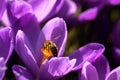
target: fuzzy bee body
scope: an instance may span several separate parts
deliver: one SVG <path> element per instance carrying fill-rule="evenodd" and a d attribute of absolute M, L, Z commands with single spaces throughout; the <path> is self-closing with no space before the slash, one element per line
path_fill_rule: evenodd
<path fill-rule="evenodd" d="M 48 50 L 49 51 L 53 54 L 53 56 L 57 57 L 58 49 L 56 45 L 53 41 L 48 40 L 44 42 L 44 49 Z"/>
<path fill-rule="evenodd" d="M 58 48 L 54 42 L 54 41 L 60 37 L 60 36 L 56 37 L 55 36 L 54 40 L 46 40 L 43 44 L 43 48 L 42 46 L 41 51 L 43 55 L 41 63 L 43 63 L 46 59 L 50 59 L 52 57 L 57 57 L 58 55 Z"/>

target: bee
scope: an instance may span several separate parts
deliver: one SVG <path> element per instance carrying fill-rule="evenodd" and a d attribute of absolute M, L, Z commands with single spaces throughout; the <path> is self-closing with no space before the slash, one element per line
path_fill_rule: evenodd
<path fill-rule="evenodd" d="M 58 53 L 58 48 L 56 44 L 55 45 L 54 41 L 50 40 L 46 40 L 43 44 L 43 48 L 42 46 L 41 51 L 43 54 L 42 62 L 50 57 L 54 57 L 52 56 L 57 57 Z M 57 37 L 55 38 L 53 39 L 55 40 L 59 38 Z"/>

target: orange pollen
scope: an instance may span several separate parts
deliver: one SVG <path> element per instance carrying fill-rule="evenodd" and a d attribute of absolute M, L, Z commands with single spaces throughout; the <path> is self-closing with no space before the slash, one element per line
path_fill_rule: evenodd
<path fill-rule="evenodd" d="M 41 52 L 43 53 L 43 57 L 41 63 L 43 63 L 47 58 L 48 60 L 48 58 L 53 56 L 52 51 L 43 47 L 42 49 L 41 47 Z"/>

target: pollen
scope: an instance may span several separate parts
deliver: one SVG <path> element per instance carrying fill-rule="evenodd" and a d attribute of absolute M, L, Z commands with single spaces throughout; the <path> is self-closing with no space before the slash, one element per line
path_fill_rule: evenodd
<path fill-rule="evenodd" d="M 53 41 L 49 40 L 48 40 L 44 42 L 43 47 L 42 49 L 41 47 L 41 51 L 43 55 L 41 63 L 42 63 L 47 59 L 50 57 L 54 57 L 52 56 L 57 57 L 58 49 L 56 45 Z"/>
<path fill-rule="evenodd" d="M 43 57 L 41 63 L 42 63 L 47 59 L 50 57 L 54 56 L 53 55 L 51 51 L 52 50 L 47 49 L 43 47 L 41 50 L 41 51 L 43 55 Z"/>

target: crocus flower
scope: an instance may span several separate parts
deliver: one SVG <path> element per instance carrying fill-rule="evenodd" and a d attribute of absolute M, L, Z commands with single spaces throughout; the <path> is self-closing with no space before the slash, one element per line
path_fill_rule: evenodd
<path fill-rule="evenodd" d="M 16 24 L 12 26 L 13 30 L 15 39 L 15 49 L 22 61 L 24 62 L 25 66 L 26 67 L 23 67 L 19 65 L 14 65 L 13 68 L 13 72 L 18 80 L 28 79 L 31 80 L 35 79 L 48 80 L 55 80 L 63 76 L 72 71 L 74 71 L 80 69 L 84 63 L 87 60 L 91 62 L 93 61 L 102 54 L 104 50 L 104 46 L 100 44 L 96 43 L 91 43 L 84 46 L 72 53 L 71 54 L 71 55 L 64 57 L 62 57 L 65 49 L 65 47 L 67 36 L 67 31 L 65 22 L 62 18 L 58 18 L 58 17 L 51 20 L 40 30 L 39 27 L 36 17 L 32 14 L 27 14 L 23 16 L 17 21 L 16 20 Z M 46 50 L 49 45 L 47 46 L 44 45 L 46 40 L 47 41 L 53 41 L 53 42 L 56 46 L 57 52 L 55 49 L 56 57 L 52 55 L 51 54 L 51 50 Z M 45 61 L 42 61 L 45 55 L 46 56 L 47 56 L 44 60 Z M 49 56 L 47 55 L 51 55 Z M 44 50 L 41 50 L 42 49 Z"/>
<path fill-rule="evenodd" d="M 10 35 L 11 29 L 8 27 L 4 28 L 1 28 L 0 31 L 0 79 L 2 80 L 2 79 L 4 76 L 6 68 L 6 66 L 5 66 L 8 60 L 11 55 L 13 48 L 11 41 L 11 36 Z"/>
<path fill-rule="evenodd" d="M 64 0 L 51 0 L 53 1 L 49 0 L 38 0 L 40 1 L 32 0 L 27 0 L 29 1 L 21 0 L 17 0 L 13 1 L 8 1 L 7 4 L 9 5 L 7 5 L 10 22 L 11 20 L 12 22 L 11 17 L 12 16 L 18 19 L 19 18 L 23 15 L 30 12 L 31 13 L 33 13 L 36 17 L 39 22 L 42 22 L 46 20 L 51 18 L 52 17 L 56 15 L 56 13 L 58 13 L 62 6 L 64 2 Z"/>
<path fill-rule="evenodd" d="M 113 35 L 113 45 L 114 43 L 113 48 L 113 53 L 115 61 L 120 64 L 119 57 L 120 59 L 120 36 L 119 38 L 120 32 L 120 19 L 119 19 L 114 28 Z"/>
<path fill-rule="evenodd" d="M 86 62 L 85 63 L 83 66 L 81 73 L 80 71 L 81 77 L 80 75 L 79 80 L 119 80 L 120 72 L 120 67 L 118 67 L 110 72 L 110 69 L 109 64 L 107 60 L 104 56 L 100 56 L 97 60 L 96 59 L 94 63 Z"/>
<path fill-rule="evenodd" d="M 1 18 L 4 12 L 6 5 L 5 0 L 0 0 L 0 21 L 1 19 Z"/>
<path fill-rule="evenodd" d="M 44 1 L 38 0 L 40 1 L 30 0 L 26 1 L 22 0 L 18 1 L 18 0 L 16 1 L 8 1 L 7 4 L 8 15 L 11 23 L 15 22 L 16 19 L 20 19 L 19 18 L 27 13 L 33 13 L 37 18 L 38 22 L 42 23 L 50 19 L 51 18 L 56 17 L 54 16 L 64 17 L 65 19 L 68 18 L 76 12 L 77 8 L 76 4 L 71 0 L 51 0 L 53 1 L 43 0 Z"/>

